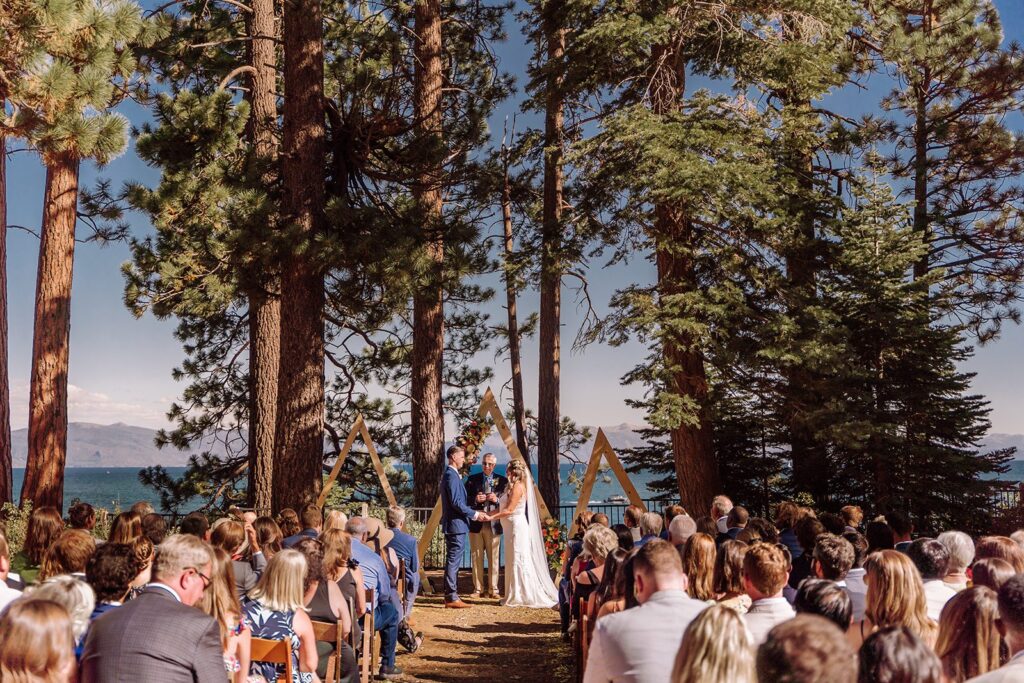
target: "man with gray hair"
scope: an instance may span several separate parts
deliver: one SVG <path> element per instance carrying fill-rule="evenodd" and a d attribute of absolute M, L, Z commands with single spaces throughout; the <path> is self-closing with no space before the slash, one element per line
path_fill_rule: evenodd
<path fill-rule="evenodd" d="M 152 571 L 153 579 L 138 597 L 104 614 L 93 621 L 87 636 L 81 661 L 81 683 L 141 680 L 167 682 L 223 683 L 225 676 L 219 625 L 214 619 L 194 607 L 209 586 L 213 554 L 208 544 L 193 535 L 175 535 L 167 538 L 157 549 Z"/>
<path fill-rule="evenodd" d="M 711 505 L 710 514 L 711 518 L 715 520 L 719 533 L 724 534 L 728 532 L 728 513 L 732 510 L 733 506 L 731 499 L 724 495 L 718 495 L 713 500 Z"/>
<path fill-rule="evenodd" d="M 687 514 L 682 514 L 674 517 L 670 523 L 669 528 L 669 541 L 676 547 L 681 549 L 685 544 L 688 539 L 696 533 L 696 525 L 695 520 Z"/>
<path fill-rule="evenodd" d="M 387 513 L 387 527 L 393 532 L 393 537 L 386 547 L 392 549 L 399 560 L 404 564 L 406 571 L 406 587 L 404 596 L 400 596 L 403 608 L 402 613 L 402 618 L 408 618 L 419 590 L 420 586 L 418 548 L 416 538 L 402 530 L 405 522 L 406 514 L 405 510 L 399 506 L 390 506 Z"/>
<path fill-rule="evenodd" d="M 641 516 L 640 521 L 641 538 L 634 545 L 634 547 L 641 547 L 650 541 L 659 538 L 661 532 L 663 527 L 663 520 L 660 514 L 650 512 L 646 512 Z"/>
<path fill-rule="evenodd" d="M 500 522 L 469 521 L 469 541 L 474 589 L 470 597 L 500 597 L 499 591 L 500 551 L 502 528 Z M 465 484 L 467 499 L 471 508 L 486 513 L 496 512 L 498 508 L 498 499 L 508 487 L 508 479 L 495 473 L 496 459 L 494 453 L 485 453 L 482 457 L 482 472 L 468 476 Z M 485 558 L 489 573 L 489 580 L 485 588 L 484 579 L 484 570 Z"/>
<path fill-rule="evenodd" d="M 374 627 L 380 635 L 381 643 L 381 663 L 380 678 L 390 678 L 400 676 L 402 672 L 395 664 L 395 658 L 399 624 L 401 616 L 396 605 L 398 601 L 393 592 L 387 568 L 380 556 L 368 544 L 370 524 L 367 519 L 357 516 L 349 519 L 344 530 L 351 536 L 351 558 L 358 562 L 363 575 L 364 589 L 374 589 L 373 602 L 367 605 L 367 611 L 372 611 L 374 615 Z"/>

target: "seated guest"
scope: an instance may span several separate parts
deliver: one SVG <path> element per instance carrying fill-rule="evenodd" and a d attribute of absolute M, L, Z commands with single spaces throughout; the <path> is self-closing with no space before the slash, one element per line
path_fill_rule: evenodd
<path fill-rule="evenodd" d="M 378 676 L 384 678 L 400 677 L 402 671 L 394 664 L 397 644 L 397 632 L 400 616 L 393 602 L 393 593 L 387 568 L 380 556 L 366 544 L 369 534 L 369 526 L 366 519 L 359 517 L 351 517 L 346 526 L 346 530 L 351 537 L 352 553 L 353 559 L 358 562 L 363 575 L 364 589 L 374 589 L 374 602 L 365 607 L 374 613 L 374 627 L 380 635 L 381 643 L 381 668 Z"/>
<path fill-rule="evenodd" d="M 640 528 L 641 538 L 634 544 L 639 547 L 651 540 L 659 538 L 662 530 L 662 519 L 660 515 L 651 512 L 647 512 L 642 514 L 639 527 Z"/>
<path fill-rule="evenodd" d="M 675 516 L 668 527 L 669 542 L 673 545 L 680 549 L 693 534 L 696 533 L 696 523 L 689 515 L 685 514 Z"/>
<path fill-rule="evenodd" d="M 132 588 L 129 595 L 129 600 L 141 594 L 145 586 L 150 583 L 152 572 L 153 562 L 155 554 L 155 549 L 151 541 L 146 536 L 139 536 L 131 545 L 135 557 L 135 561 L 138 572 L 132 582 Z"/>
<path fill-rule="evenodd" d="M 865 562 L 867 590 L 864 620 L 852 624 L 849 634 L 852 644 L 858 646 L 874 631 L 891 626 L 905 626 L 930 646 L 935 642 L 938 628 L 936 623 L 928 617 L 924 587 L 917 569 L 907 555 L 895 550 L 884 550 L 870 555 Z"/>
<path fill-rule="evenodd" d="M 341 510 L 330 510 L 324 518 L 324 531 L 335 529 L 343 531 L 348 520 L 348 516 Z"/>
<path fill-rule="evenodd" d="M 812 574 L 816 577 L 834 582 L 842 588 L 846 588 L 845 578 L 853 565 L 855 557 L 855 551 L 850 542 L 840 536 L 825 532 L 817 537 L 812 555 Z"/>
<path fill-rule="evenodd" d="M 220 639 L 224 665 L 228 679 L 234 683 L 248 683 L 251 660 L 251 634 L 242 617 L 241 606 L 236 591 L 236 583 L 233 573 L 233 563 L 230 556 L 221 548 L 214 548 L 209 585 L 196 606 L 217 621 L 220 631 Z"/>
<path fill-rule="evenodd" d="M 635 544 L 642 537 L 642 533 L 640 529 L 640 521 L 644 513 L 641 507 L 630 505 L 624 510 L 623 517 L 623 522 L 630 531 Z"/>
<path fill-rule="evenodd" d="M 756 657 L 757 676 L 760 683 L 854 683 L 857 679 L 856 655 L 840 630 L 825 618 L 809 614 L 802 614 L 773 627 L 766 635 L 764 642 L 758 649 Z"/>
<path fill-rule="evenodd" d="M 661 540 L 670 540 L 669 533 L 669 529 L 672 521 L 675 517 L 686 514 L 685 509 L 680 505 L 670 505 L 663 509 L 663 529 L 660 535 Z"/>
<path fill-rule="evenodd" d="M 596 589 L 592 594 L 587 613 L 590 615 L 591 629 L 594 621 L 600 616 L 625 610 L 625 602 L 624 595 L 625 585 L 623 573 L 625 563 L 630 554 L 617 547 L 607 555 L 601 580 Z"/>
<path fill-rule="evenodd" d="M 113 520 L 107 542 L 115 543 L 130 544 L 137 538 L 143 535 L 142 530 L 142 518 L 138 513 L 129 511 L 118 514 Z"/>
<path fill-rule="evenodd" d="M 858 622 L 863 619 L 867 588 L 865 581 L 866 570 L 864 564 L 867 554 L 868 542 L 864 536 L 856 532 L 846 532 L 843 536 L 851 545 L 854 550 L 854 561 L 845 578 L 846 589 L 851 599 L 853 610 L 853 621 Z"/>
<path fill-rule="evenodd" d="M 967 589 L 968 579 L 966 572 L 974 560 L 975 548 L 973 541 L 967 534 L 959 531 L 948 531 L 938 535 L 937 540 L 944 545 L 950 555 L 945 577 L 942 580 L 945 585 L 957 592 Z"/>
<path fill-rule="evenodd" d="M 733 503 L 727 496 L 719 495 L 712 500 L 711 507 L 709 512 L 711 519 L 715 522 L 717 533 L 726 533 L 728 530 L 728 515 L 733 507 Z"/>
<path fill-rule="evenodd" d="M 75 652 L 76 658 L 80 656 L 84 637 L 90 626 L 90 618 L 95 606 L 95 596 L 90 586 L 82 580 L 66 575 L 52 577 L 43 581 L 29 593 L 28 599 L 50 600 L 62 605 L 70 616 L 75 646 Z"/>
<path fill-rule="evenodd" d="M 607 527 L 610 527 L 609 520 L 608 516 L 604 513 L 594 513 L 591 520 L 591 524 L 595 524 Z"/>
<path fill-rule="evenodd" d="M 283 541 L 284 537 L 282 531 L 275 520 L 268 516 L 260 516 L 252 524 L 256 534 L 257 544 L 267 561 L 275 554 L 283 549 Z"/>
<path fill-rule="evenodd" d="M 79 529 L 66 529 L 50 547 L 45 554 L 40 568 L 39 581 L 62 574 L 72 575 L 78 578 L 85 578 L 85 568 L 97 547 L 94 537 L 86 531 Z"/>
<path fill-rule="evenodd" d="M 743 563 L 748 547 L 744 542 L 730 540 L 723 543 L 716 556 L 713 578 L 713 589 L 719 604 L 732 608 L 739 614 L 745 614 L 751 605 L 751 598 L 745 593 L 743 581 Z"/>
<path fill-rule="evenodd" d="M 793 617 L 796 613 L 783 595 L 783 589 L 787 582 L 787 559 L 779 547 L 761 543 L 757 543 L 748 549 L 743 561 L 743 580 L 745 592 L 751 599 L 751 605 L 744 618 L 755 644 L 760 644 L 766 639 L 769 631 L 776 625 Z"/>
<path fill-rule="evenodd" d="M 865 536 L 868 543 L 868 555 L 880 550 L 894 549 L 893 532 L 890 526 L 883 520 L 875 520 L 867 524 L 865 531 Z"/>
<path fill-rule="evenodd" d="M 95 553 L 90 559 L 86 568 L 86 580 L 92 588 L 95 595 L 95 606 L 89 620 L 93 620 L 109 611 L 122 605 L 127 598 L 131 587 L 131 582 L 138 572 L 138 568 L 132 546 L 122 544 L 105 543 L 98 547 Z"/>
<path fill-rule="evenodd" d="M 727 516 L 727 530 L 725 534 L 718 537 L 718 546 L 726 540 L 735 540 L 740 532 L 744 530 L 747 525 L 749 518 L 749 512 L 742 506 L 734 506 Z"/>
<path fill-rule="evenodd" d="M 997 592 L 1005 581 L 1016 573 L 1012 565 L 1005 560 L 998 558 L 984 558 L 976 561 L 972 568 L 972 585 L 977 586 L 985 586 Z"/>
<path fill-rule="evenodd" d="M 323 523 L 323 518 L 320 508 L 313 504 L 309 504 L 303 507 L 300 517 L 302 528 L 299 532 L 286 537 L 283 542 L 284 548 L 291 548 L 304 538 L 317 538 L 321 531 Z"/>
<path fill-rule="evenodd" d="M 819 536 L 824 533 L 824 528 L 820 521 L 811 516 L 803 516 L 797 523 L 795 530 L 796 536 L 801 549 L 800 556 L 793 555 L 793 568 L 789 578 L 789 586 L 794 589 L 798 588 L 801 581 L 806 578 L 813 575 L 812 564 L 815 545 Z"/>
<path fill-rule="evenodd" d="M 775 544 L 775 547 L 781 551 L 785 560 L 786 566 L 786 572 L 787 576 L 792 573 L 793 566 L 788 547 L 784 544 L 780 542 Z M 794 604 L 797 590 L 793 588 L 787 583 L 783 588 L 783 596 L 791 606 Z"/>
<path fill-rule="evenodd" d="M 886 516 L 886 520 L 892 532 L 894 549 L 901 552 L 906 552 L 909 548 L 912 541 L 912 533 L 914 529 L 913 523 L 908 515 L 898 510 L 890 512 Z"/>
<path fill-rule="evenodd" d="M 266 561 L 256 539 L 255 530 L 251 527 L 249 542 L 252 553 L 252 562 L 242 559 L 241 548 L 246 539 L 246 531 L 242 523 L 234 520 L 224 519 L 218 521 L 211 534 L 210 543 L 215 548 L 221 548 L 231 557 L 233 564 L 233 573 L 239 598 L 248 593 L 256 584 L 262 572 L 266 565 Z"/>
<path fill-rule="evenodd" d="M 408 618 L 412 609 L 420 587 L 418 542 L 416 538 L 403 531 L 407 512 L 400 506 L 390 506 L 387 512 L 387 526 L 393 535 L 392 539 L 387 545 L 404 565 L 406 570 L 405 596 L 400 596 L 403 606 L 402 619 Z"/>
<path fill-rule="evenodd" d="M 687 542 L 683 549 L 681 559 L 683 570 L 688 582 L 686 590 L 691 598 L 706 602 L 713 602 L 716 596 L 713 585 L 716 556 L 716 546 L 713 538 L 706 534 L 695 533 Z"/>
<path fill-rule="evenodd" d="M 924 590 L 927 603 L 927 611 L 929 618 L 937 623 L 943 607 L 957 592 L 943 583 L 949 563 L 949 553 L 945 546 L 936 539 L 926 538 L 919 538 L 912 542 L 907 551 L 908 555 L 920 573 L 924 586 Z"/>
<path fill-rule="evenodd" d="M 796 535 L 795 527 L 801 516 L 800 507 L 791 501 L 783 501 L 777 505 L 776 510 L 774 525 L 779 531 L 779 542 L 784 544 L 788 549 L 793 560 L 800 557 L 803 552 Z"/>
<path fill-rule="evenodd" d="M 323 562 L 324 556 L 323 542 L 315 539 L 303 539 L 293 548 L 303 554 L 306 560 L 306 570 L 303 582 L 304 599 L 307 613 L 312 621 L 338 625 L 342 632 L 342 638 L 346 639 L 351 631 L 352 618 L 345 597 L 337 583 L 328 579 L 325 575 Z M 347 642 L 343 642 L 342 649 L 339 657 L 343 674 L 342 680 L 353 683 L 358 680 L 358 670 L 355 653 Z M 322 679 L 326 676 L 329 659 L 335 652 L 335 643 L 317 640 L 316 645 L 318 658 L 317 675 Z"/>
<path fill-rule="evenodd" d="M 640 606 L 597 619 L 584 676 L 584 683 L 630 682 L 641 683 L 668 683 L 671 679 L 671 668 L 665 665 L 666 657 L 677 651 L 687 625 L 708 606 L 689 597 L 685 594 L 686 580 L 678 554 L 670 544 L 656 539 L 646 544 L 636 552 L 633 560 L 635 593 Z"/>
<path fill-rule="evenodd" d="M 146 516 L 146 515 L 154 513 L 155 511 L 151 503 L 147 501 L 139 501 L 131 505 L 130 512 L 139 516 L 140 520 Z"/>
<path fill-rule="evenodd" d="M 999 589 L 997 599 L 998 618 L 997 625 L 1008 649 L 1010 657 L 1006 663 L 999 668 L 971 679 L 971 683 L 1021 683 L 1024 679 L 1024 626 L 1024 576 L 1017 574 L 1008 579 Z"/>
<path fill-rule="evenodd" d="M 352 560 L 351 551 L 352 547 L 350 535 L 346 531 L 332 529 L 324 532 L 320 539 L 323 544 L 324 552 L 323 564 L 325 576 L 338 585 L 346 601 L 355 606 L 355 614 L 360 615 L 367 613 L 363 574 L 356 562 Z M 356 634 L 356 642 L 360 641 L 360 627 L 358 622 L 351 625 Z"/>
<path fill-rule="evenodd" d="M 634 542 L 631 530 L 623 524 L 616 524 L 609 527 L 617 534 L 619 547 L 624 550 L 628 551 L 634 549 Z"/>
<path fill-rule="evenodd" d="M 749 518 L 744 530 L 751 534 L 755 534 L 761 540 L 770 544 L 776 544 L 780 542 L 779 531 L 771 521 L 759 517 Z"/>
<path fill-rule="evenodd" d="M 278 514 L 276 521 L 285 538 L 298 534 L 302 529 L 299 519 L 298 513 L 294 510 L 290 508 L 284 508 Z"/>
<path fill-rule="evenodd" d="M 78 680 L 71 621 L 67 612 L 61 604 L 44 599 L 23 599 L 14 602 L 0 614 L 0 673 L 4 681 L 31 683 L 73 683 Z"/>
<path fill-rule="evenodd" d="M 73 529 L 80 529 L 91 533 L 95 526 L 96 522 L 96 517 L 94 508 L 90 504 L 79 501 L 72 505 L 68 511 L 68 526 Z"/>
<path fill-rule="evenodd" d="M 701 612 L 687 627 L 677 654 L 671 677 L 672 683 L 702 683 L 716 681 L 735 683 L 755 683 L 754 652 L 752 640 L 741 618 L 734 610 L 722 605 L 715 605 Z"/>
<path fill-rule="evenodd" d="M 5 536 L 0 530 L 0 611 L 2 611 L 7 604 L 21 596 L 21 591 L 15 588 L 10 587 L 6 582 L 10 567 L 9 546 Z"/>
<path fill-rule="evenodd" d="M 998 668 L 1007 658 L 1008 652 L 998 629 L 997 594 L 989 588 L 982 586 L 974 586 L 958 593 L 947 603 L 942 612 L 935 650 L 942 664 L 943 673 L 948 683 L 960 683 Z"/>
<path fill-rule="evenodd" d="M 187 515 L 182 520 L 180 524 L 180 533 L 194 536 L 204 541 L 209 541 L 210 537 L 210 526 L 209 521 L 204 514 L 198 512 L 194 512 Z"/>
<path fill-rule="evenodd" d="M 573 617 L 579 620 L 579 600 L 586 601 L 588 609 L 593 607 L 593 594 L 603 579 L 607 557 L 618 548 L 618 539 L 615 533 L 606 527 L 597 525 L 590 527 L 584 537 L 583 542 L 584 548 L 583 555 L 591 559 L 591 568 L 576 575 L 573 590 Z"/>
<path fill-rule="evenodd" d="M 880 681 L 899 681 L 903 683 L 943 683 L 942 668 L 938 658 L 928 645 L 909 629 L 903 626 L 889 626 L 874 633 L 863 643 L 859 653 L 859 683 L 874 683 Z"/>
<path fill-rule="evenodd" d="M 1024 549 L 1024 529 L 1019 529 L 1011 533 L 1009 537 L 1023 549 Z"/>
<path fill-rule="evenodd" d="M 193 607 L 200 599 L 209 584 L 212 570 L 212 552 L 207 544 L 191 535 L 169 536 L 160 547 L 153 564 L 153 580 L 138 597 L 94 620 L 87 636 L 81 663 L 81 683 L 101 683 L 138 680 L 139 671 L 146 671 L 146 680 L 191 681 L 198 683 L 223 683 L 226 679 L 220 641 L 220 629 L 215 620 Z"/>
<path fill-rule="evenodd" d="M 845 633 L 850 627 L 852 620 L 852 604 L 849 596 L 845 589 L 833 581 L 820 578 L 809 578 L 804 580 L 798 590 L 794 603 L 795 610 L 799 614 L 815 614 L 823 617 L 834 623 Z"/>
<path fill-rule="evenodd" d="M 143 533 L 154 545 L 154 547 L 158 546 L 166 537 L 168 528 L 167 522 L 163 516 L 155 513 L 150 513 L 143 517 L 142 522 Z"/>
<path fill-rule="evenodd" d="M 1024 550 L 1008 537 L 1000 536 L 988 536 L 982 538 L 977 542 L 975 550 L 975 560 L 990 558 L 999 558 L 1007 561 L 1013 566 L 1015 573 L 1024 573 Z"/>
<path fill-rule="evenodd" d="M 32 584 L 36 582 L 42 561 L 51 544 L 56 541 L 65 528 L 59 513 L 53 506 L 43 506 L 32 510 L 28 522 L 22 551 L 15 555 L 11 560 L 10 571 L 17 573 L 20 579 L 26 584 Z"/>
<path fill-rule="evenodd" d="M 853 505 L 847 505 L 840 509 L 840 515 L 845 526 L 843 533 L 848 533 L 853 532 L 858 533 L 863 520 L 863 511 L 859 506 Z"/>
<path fill-rule="evenodd" d="M 697 533 L 703 533 L 715 538 L 719 532 L 716 522 L 710 517 L 706 515 L 694 518 Z"/>
<path fill-rule="evenodd" d="M 572 538 L 568 540 L 562 554 L 562 562 L 560 570 L 558 587 L 560 620 L 563 639 L 568 638 L 573 611 L 572 601 L 573 583 L 573 574 L 578 560 L 583 551 L 583 538 L 591 523 L 594 514 L 588 510 L 584 510 L 576 517 L 574 526 L 576 531 Z M 623 525 L 615 525 L 625 531 L 617 532 L 621 548 L 621 539 L 627 537 L 631 548 L 633 541 L 629 529 Z"/>

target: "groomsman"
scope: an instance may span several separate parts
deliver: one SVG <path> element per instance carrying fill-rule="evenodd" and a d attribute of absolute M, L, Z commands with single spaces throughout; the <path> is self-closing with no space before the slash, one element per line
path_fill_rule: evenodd
<path fill-rule="evenodd" d="M 498 578 L 500 565 L 499 556 L 502 531 L 500 522 L 486 522 L 470 521 L 470 543 L 474 591 L 471 597 L 499 597 Z M 469 476 L 466 483 L 467 499 L 473 509 L 487 513 L 498 511 L 498 497 L 506 490 L 508 483 L 507 478 L 495 474 L 496 458 L 493 453 L 486 453 L 482 459 L 483 472 Z M 483 591 L 484 567 L 485 555 L 490 573 L 489 590 Z"/>

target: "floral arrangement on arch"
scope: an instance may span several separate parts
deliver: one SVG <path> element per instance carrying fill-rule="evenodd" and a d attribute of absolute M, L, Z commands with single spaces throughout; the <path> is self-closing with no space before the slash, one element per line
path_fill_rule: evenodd
<path fill-rule="evenodd" d="M 542 527 L 543 538 L 548 559 L 548 565 L 551 570 L 556 572 L 561 568 L 562 556 L 566 546 L 566 537 L 567 529 L 556 519 L 551 517 L 543 522 Z"/>
<path fill-rule="evenodd" d="M 464 449 L 466 454 L 463 470 L 468 471 L 471 466 L 476 463 L 491 428 L 490 422 L 480 419 L 473 419 L 463 427 L 462 432 L 455 438 L 455 444 Z"/>

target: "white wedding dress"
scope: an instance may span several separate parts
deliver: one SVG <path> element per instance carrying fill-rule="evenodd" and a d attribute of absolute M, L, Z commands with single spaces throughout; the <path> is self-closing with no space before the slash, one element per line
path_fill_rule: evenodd
<path fill-rule="evenodd" d="M 550 576 L 541 527 L 539 509 L 531 478 L 528 474 L 525 482 L 526 493 L 510 516 L 501 519 L 504 540 L 505 562 L 505 606 L 514 607 L 549 608 L 556 606 L 558 599 L 557 589 Z M 499 500 L 501 512 L 508 508 L 510 487 Z M 529 520 L 526 514 L 529 509 Z"/>

